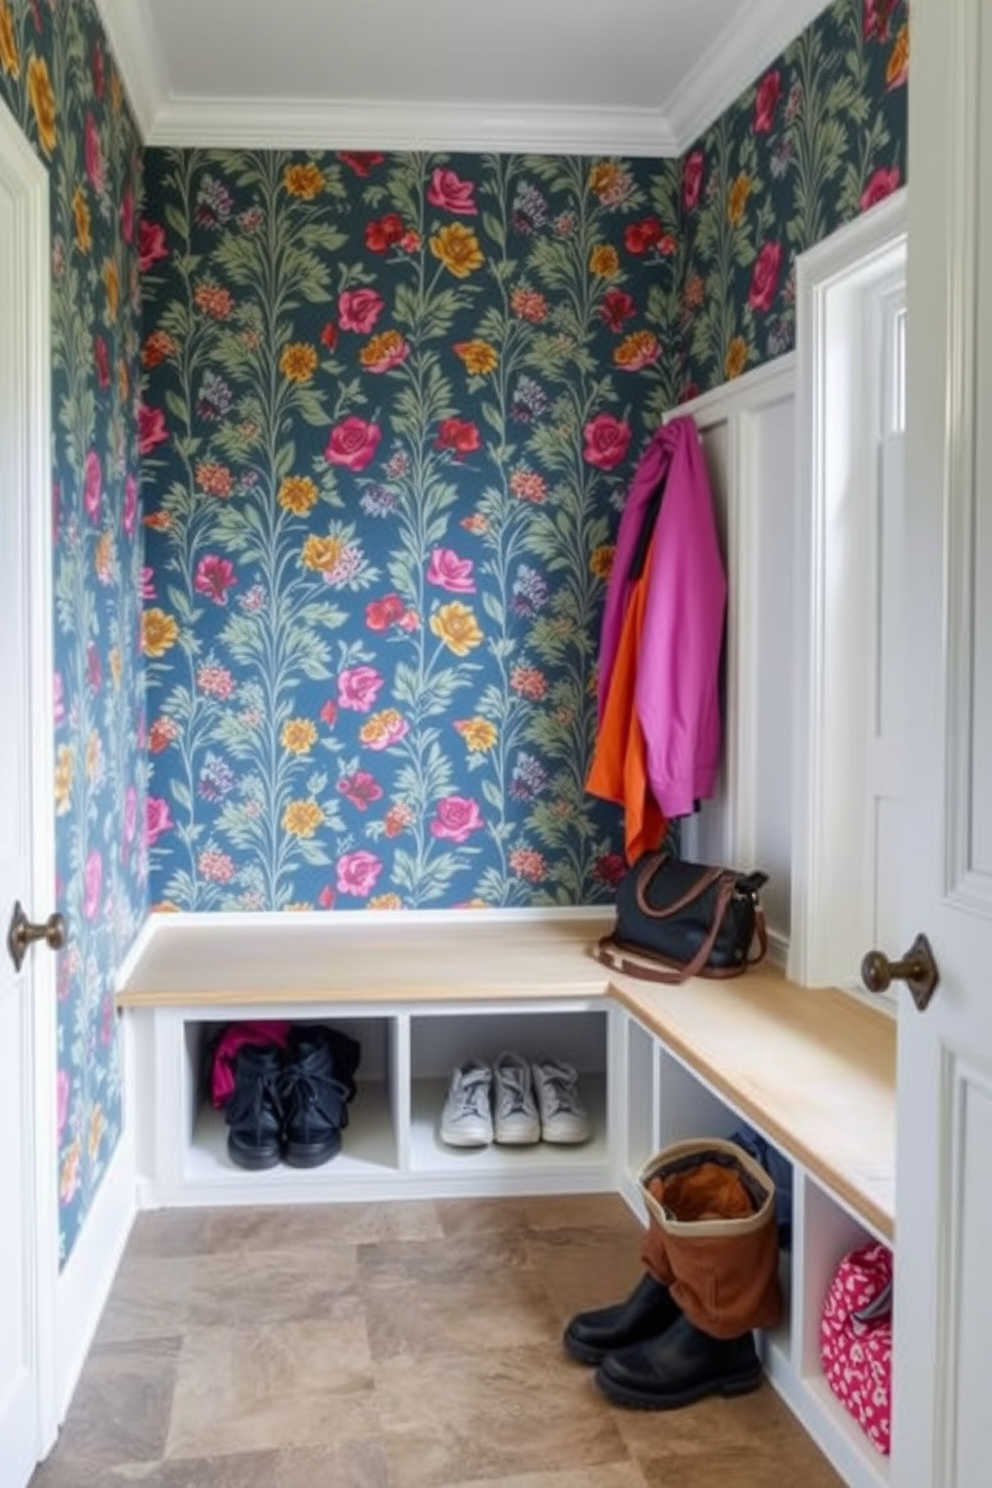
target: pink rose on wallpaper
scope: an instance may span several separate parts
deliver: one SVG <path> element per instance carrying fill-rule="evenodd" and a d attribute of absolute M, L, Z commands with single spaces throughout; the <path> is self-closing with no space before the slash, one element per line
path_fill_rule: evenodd
<path fill-rule="evenodd" d="M 585 425 L 583 432 L 584 439 L 583 458 L 590 464 L 605 471 L 613 470 L 625 458 L 631 438 L 631 428 L 625 421 L 608 414 L 600 414 Z"/>
<path fill-rule="evenodd" d="M 771 69 L 758 84 L 755 101 L 755 111 L 753 127 L 755 132 L 767 132 L 772 128 L 776 108 L 781 92 L 781 79 L 777 69 Z"/>
<path fill-rule="evenodd" d="M 99 912 L 102 887 L 103 870 L 102 857 L 97 849 L 91 849 L 87 857 L 84 872 L 84 889 L 82 910 L 84 918 L 91 921 L 96 918 Z"/>
<path fill-rule="evenodd" d="M 143 566 L 140 571 L 139 580 L 140 595 L 143 600 L 154 600 L 156 596 L 156 590 L 154 580 L 154 571 L 151 566 Z"/>
<path fill-rule="evenodd" d="M 698 203 L 702 185 L 704 166 L 704 156 L 702 151 L 697 150 L 690 153 L 686 160 L 683 168 L 682 189 L 683 203 L 687 210 L 693 210 Z"/>
<path fill-rule="evenodd" d="M 84 126 L 84 155 L 86 172 L 92 188 L 96 194 L 100 195 L 104 192 L 106 184 L 105 166 L 97 127 L 91 112 L 87 111 Z"/>
<path fill-rule="evenodd" d="M 381 428 L 375 423 L 366 421 L 356 416 L 350 416 L 332 429 L 325 452 L 325 458 L 328 463 L 340 465 L 354 472 L 361 471 L 372 461 L 381 438 Z"/>
<path fill-rule="evenodd" d="M 167 801 L 163 799 L 149 796 L 146 803 L 146 814 L 145 845 L 149 848 L 154 846 L 160 836 L 174 826 Z"/>
<path fill-rule="evenodd" d="M 619 333 L 622 329 L 625 321 L 636 313 L 636 304 L 630 293 L 617 289 L 609 289 L 604 296 L 598 313 L 610 330 Z"/>
<path fill-rule="evenodd" d="M 440 423 L 434 447 L 439 450 L 453 450 L 456 459 L 461 459 L 468 453 L 478 450 L 481 446 L 481 436 L 478 428 L 472 421 L 450 417 Z"/>
<path fill-rule="evenodd" d="M 169 437 L 163 411 L 141 403 L 139 407 L 138 422 L 139 453 L 143 455 L 150 453 L 158 444 L 166 441 Z"/>
<path fill-rule="evenodd" d="M 900 183 L 898 168 L 888 169 L 880 166 L 871 176 L 858 202 L 862 210 L 866 210 L 884 199 L 898 188 Z"/>
<path fill-rule="evenodd" d="M 123 515 L 123 525 L 125 533 L 129 538 L 133 537 L 136 529 L 138 497 L 137 482 L 133 474 L 128 474 L 125 481 Z"/>
<path fill-rule="evenodd" d="M 102 485 L 102 473 L 99 457 L 94 450 L 90 450 L 86 457 L 84 468 L 83 497 L 85 511 L 91 522 L 97 522 L 100 517 Z"/>
<path fill-rule="evenodd" d="M 754 264 L 748 296 L 748 303 L 751 308 L 762 311 L 769 310 L 774 300 L 778 284 L 782 258 L 782 245 L 777 242 L 766 242 L 762 247 Z"/>
<path fill-rule="evenodd" d="M 232 562 L 217 555 L 205 555 L 198 564 L 194 580 L 194 589 L 219 605 L 227 605 L 227 590 L 238 582 Z"/>
<path fill-rule="evenodd" d="M 143 218 L 139 220 L 138 245 L 139 271 L 143 273 L 148 271 L 154 263 L 168 257 L 168 251 L 164 229 L 160 224 L 150 222 Z"/>
<path fill-rule="evenodd" d="M 105 338 L 99 334 L 94 337 L 94 362 L 99 386 L 101 390 L 106 390 L 110 385 L 109 358 L 107 346 Z"/>
<path fill-rule="evenodd" d="M 71 1084 L 69 1074 L 63 1069 L 59 1069 L 57 1076 L 57 1126 L 58 1136 L 60 1143 L 67 1117 Z"/>
<path fill-rule="evenodd" d="M 474 593 L 476 588 L 472 575 L 474 564 L 472 560 L 459 558 L 453 550 L 436 548 L 433 552 L 426 573 L 427 582 L 453 593 Z"/>
<path fill-rule="evenodd" d="M 359 850 L 342 856 L 338 861 L 336 872 L 338 892 L 365 898 L 371 894 L 382 868 L 382 862 L 376 855 L 367 850 Z"/>
<path fill-rule="evenodd" d="M 382 788 L 370 772 L 363 770 L 356 770 L 353 774 L 340 777 L 337 783 L 337 791 L 359 810 L 365 811 L 369 804 L 382 798 L 384 793 Z"/>
<path fill-rule="evenodd" d="M 427 199 L 432 205 L 458 214 L 469 215 L 477 215 L 477 207 L 474 201 L 475 186 L 473 182 L 463 180 L 450 168 L 438 167 L 433 171 L 427 193 Z"/>
<path fill-rule="evenodd" d="M 55 671 L 53 678 L 53 713 L 54 723 L 57 728 L 65 721 L 64 690 L 64 685 L 61 672 Z"/>
<path fill-rule="evenodd" d="M 121 236 L 125 243 L 131 244 L 134 236 L 134 207 L 135 201 L 133 186 L 129 182 L 123 194 L 120 211 Z"/>
<path fill-rule="evenodd" d="M 339 295 L 338 304 L 339 327 L 343 330 L 366 334 L 371 331 L 384 307 L 385 301 L 376 291 L 366 288 L 354 290 L 345 290 Z"/>
<path fill-rule="evenodd" d="M 384 677 L 372 666 L 362 665 L 357 667 L 343 670 L 338 676 L 338 701 L 340 706 L 360 712 L 369 712 L 374 705 L 379 691 L 383 685 Z"/>
<path fill-rule="evenodd" d="M 472 832 L 484 828 L 484 822 L 475 799 L 452 795 L 438 802 L 433 819 L 430 824 L 430 832 L 435 838 L 449 840 L 457 844 L 464 843 Z"/>
<path fill-rule="evenodd" d="M 390 592 L 381 599 L 371 601 L 366 605 L 365 618 L 366 627 L 375 632 L 385 632 L 392 624 L 401 620 L 406 611 L 406 606 L 398 594 Z"/>
<path fill-rule="evenodd" d="M 94 693 L 98 693 L 102 685 L 102 672 L 101 653 L 95 642 L 89 641 L 86 648 L 86 676 L 87 684 Z"/>

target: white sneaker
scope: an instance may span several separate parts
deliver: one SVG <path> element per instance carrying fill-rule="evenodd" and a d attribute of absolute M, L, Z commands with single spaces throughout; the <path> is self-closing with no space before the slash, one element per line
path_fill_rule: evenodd
<path fill-rule="evenodd" d="M 491 1109 L 492 1072 L 489 1066 L 470 1060 L 453 1071 L 441 1118 L 440 1133 L 442 1141 L 447 1145 L 459 1147 L 486 1146 L 493 1140 L 493 1125 Z"/>
<path fill-rule="evenodd" d="M 541 1135 L 544 1142 L 562 1144 L 578 1144 L 587 1141 L 592 1133 L 590 1118 L 578 1094 L 578 1076 L 575 1068 L 565 1062 L 542 1057 L 531 1065 L 533 1086 L 540 1112 Z"/>
<path fill-rule="evenodd" d="M 494 1089 L 494 1132 L 496 1142 L 505 1145 L 524 1145 L 535 1144 L 540 1140 L 541 1130 L 540 1118 L 531 1085 L 530 1066 L 519 1054 L 503 1053 L 498 1058 L 493 1069 Z"/>

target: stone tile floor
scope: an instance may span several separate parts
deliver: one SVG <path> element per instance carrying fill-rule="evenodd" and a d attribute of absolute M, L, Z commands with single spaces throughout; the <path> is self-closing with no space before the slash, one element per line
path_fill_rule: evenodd
<path fill-rule="evenodd" d="M 621 1410 L 604 1400 L 587 1371 L 562 1353 L 560 1332 L 571 1313 L 624 1297 L 639 1277 L 639 1227 L 619 1196 L 604 1195 L 213 1210 L 173 1210 L 139 1215 L 57 1447 L 33 1477 L 31 1488 L 369 1488 L 766 1488 L 842 1488 L 841 1482 L 768 1384 L 747 1398 L 707 1400 L 682 1411 L 660 1414 Z"/>

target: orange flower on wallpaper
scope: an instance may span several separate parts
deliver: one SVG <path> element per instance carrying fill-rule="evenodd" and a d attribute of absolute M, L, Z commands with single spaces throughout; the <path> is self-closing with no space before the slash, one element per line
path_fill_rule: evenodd
<path fill-rule="evenodd" d="M 153 608 L 141 613 L 141 648 L 144 655 L 153 658 L 159 658 L 177 642 L 179 634 L 179 628 L 175 618 L 158 608 Z"/>
<path fill-rule="evenodd" d="M 109 324 L 115 322 L 117 318 L 120 288 L 118 271 L 115 263 L 109 257 L 104 263 L 102 276 L 107 300 L 107 313 Z"/>
<path fill-rule="evenodd" d="M 495 370 L 498 364 L 498 355 L 494 347 L 484 340 L 475 339 L 465 342 L 454 343 L 453 349 L 462 361 L 470 375 L 486 375 Z"/>
<path fill-rule="evenodd" d="M 475 233 L 460 223 L 452 223 L 442 228 L 429 240 L 431 251 L 454 276 L 464 278 L 483 265 L 485 260 Z"/>
<path fill-rule="evenodd" d="M 201 461 L 195 466 L 195 477 L 197 488 L 205 493 L 223 499 L 229 498 L 234 492 L 235 484 L 232 473 L 228 467 L 215 462 Z"/>
<path fill-rule="evenodd" d="M 45 154 L 50 156 L 55 148 L 57 140 L 56 118 L 57 112 L 56 101 L 45 60 L 32 54 L 27 67 L 27 88 L 29 100 L 37 123 L 39 142 Z"/>
<path fill-rule="evenodd" d="M 886 68 L 886 83 L 889 90 L 903 85 L 907 82 L 909 62 L 909 30 L 908 25 L 904 23 L 897 34 L 893 46 Z"/>
<path fill-rule="evenodd" d="M 608 580 L 612 572 L 615 550 L 612 545 L 599 545 L 591 554 L 589 566 L 592 574 L 599 579 Z"/>
<path fill-rule="evenodd" d="M 752 178 L 742 171 L 732 182 L 729 190 L 727 204 L 727 218 L 732 226 L 737 226 L 743 218 L 748 198 L 752 188 Z"/>
<path fill-rule="evenodd" d="M 477 715 L 471 718 L 455 721 L 454 728 L 461 737 L 470 752 L 483 753 L 493 748 L 498 738 L 498 732 L 493 722 Z"/>
<path fill-rule="evenodd" d="M 613 359 L 615 364 L 629 371 L 637 371 L 657 361 L 661 351 L 661 346 L 655 334 L 647 329 L 629 334 L 615 349 Z"/>
<path fill-rule="evenodd" d="M 75 188 L 72 201 L 72 208 L 76 233 L 76 243 L 81 253 L 89 253 L 92 246 L 91 223 L 90 211 L 82 186 Z"/>
<path fill-rule="evenodd" d="M 602 244 L 593 248 L 590 255 L 589 264 L 589 272 L 598 278 L 611 278 L 619 272 L 619 256 L 617 250 L 611 245 Z"/>
<path fill-rule="evenodd" d="M 304 343 L 293 343 L 285 347 L 280 359 L 280 369 L 289 381 L 306 382 L 312 377 L 318 366 L 318 357 L 314 347 Z"/>
<path fill-rule="evenodd" d="M 4 0 L 0 0 L 0 66 L 6 75 L 18 77 L 20 72 L 20 60 L 16 42 L 11 13 Z"/>
<path fill-rule="evenodd" d="M 282 818 L 283 829 L 291 835 L 306 838 L 312 837 L 325 820 L 324 814 L 317 802 L 312 799 L 292 801 L 288 803 Z"/>
<path fill-rule="evenodd" d="M 233 295 L 227 289 L 211 281 L 199 284 L 194 292 L 194 302 L 197 308 L 214 319 L 227 319 L 234 307 Z"/>
<path fill-rule="evenodd" d="M 61 745 L 57 752 L 54 777 L 55 811 L 57 816 L 65 815 L 70 811 L 72 789 L 74 774 L 74 755 L 72 747 L 68 745 Z"/>
<path fill-rule="evenodd" d="M 177 351 L 177 344 L 172 336 L 163 330 L 157 329 L 148 335 L 143 345 L 141 356 L 143 366 L 150 369 L 158 365 Z"/>
<path fill-rule="evenodd" d="M 430 630 L 456 656 L 463 657 L 483 642 L 484 637 L 471 608 L 456 600 L 441 607 L 432 614 L 429 622 Z"/>
<path fill-rule="evenodd" d="M 544 295 L 525 286 L 518 286 L 511 292 L 510 301 L 511 310 L 519 318 L 538 325 L 547 317 L 549 307 Z"/>
<path fill-rule="evenodd" d="M 287 476 L 282 481 L 277 494 L 277 500 L 280 506 L 298 516 L 306 515 L 316 504 L 318 497 L 317 487 L 313 480 L 308 477 L 294 476 Z"/>
<path fill-rule="evenodd" d="M 728 380 L 738 377 L 745 369 L 748 359 L 748 349 L 746 339 L 742 336 L 735 336 L 731 341 L 727 350 L 724 366 L 725 375 Z"/>
<path fill-rule="evenodd" d="M 410 346 L 397 330 L 388 330 L 373 336 L 359 354 L 359 360 L 364 367 L 373 372 L 385 372 L 403 362 L 409 354 Z"/>
<path fill-rule="evenodd" d="M 292 195 L 302 200 L 313 200 L 324 189 L 325 181 L 323 173 L 317 165 L 312 162 L 287 166 L 284 175 L 284 184 L 287 191 Z"/>

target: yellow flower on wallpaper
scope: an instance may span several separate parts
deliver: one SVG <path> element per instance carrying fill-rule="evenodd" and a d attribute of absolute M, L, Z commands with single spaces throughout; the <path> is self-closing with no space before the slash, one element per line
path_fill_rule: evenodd
<path fill-rule="evenodd" d="M 499 359 L 496 350 L 487 341 L 475 339 L 465 342 L 455 343 L 453 348 L 471 375 L 486 375 L 496 369 Z"/>
<path fill-rule="evenodd" d="M 284 724 L 281 734 L 281 743 L 288 752 L 295 754 L 308 754 L 317 740 L 317 731 L 313 723 L 307 719 L 290 719 Z"/>
<path fill-rule="evenodd" d="M 123 673 L 123 660 L 121 650 L 119 646 L 115 646 L 111 648 L 109 655 L 109 668 L 115 688 L 119 689 Z"/>
<path fill-rule="evenodd" d="M 394 910 L 403 908 L 403 902 L 399 895 L 394 892 L 387 892 L 368 899 L 366 907 L 370 910 Z"/>
<path fill-rule="evenodd" d="M 318 357 L 314 347 L 304 343 L 292 343 L 285 348 L 280 359 L 280 369 L 289 381 L 306 382 L 312 377 L 318 366 Z"/>
<path fill-rule="evenodd" d="M 598 196 L 608 193 L 615 184 L 621 168 L 615 162 L 607 161 L 601 161 L 592 166 L 589 176 L 589 190 L 591 194 Z"/>
<path fill-rule="evenodd" d="M 51 155 L 55 148 L 57 140 L 56 118 L 57 112 L 56 101 L 45 60 L 32 54 L 28 63 L 27 74 L 27 88 L 29 100 L 36 120 L 40 145 L 46 155 Z"/>
<path fill-rule="evenodd" d="M 75 222 L 76 238 L 76 243 L 81 253 L 89 253 L 92 246 L 91 223 L 90 213 L 85 193 L 81 187 L 77 187 L 73 194 L 72 209 Z"/>
<path fill-rule="evenodd" d="M 66 815 L 70 809 L 72 788 L 74 775 L 74 752 L 72 746 L 64 744 L 58 748 L 54 773 L 54 791 L 56 816 Z"/>
<path fill-rule="evenodd" d="M 318 497 L 317 487 L 313 480 L 308 477 L 294 476 L 286 476 L 281 483 L 276 497 L 280 506 L 298 516 L 306 515 L 316 504 Z"/>
<path fill-rule="evenodd" d="M 468 719 L 455 721 L 454 727 L 471 752 L 482 753 L 494 747 L 498 737 L 498 731 L 491 721 L 477 715 Z"/>
<path fill-rule="evenodd" d="M 460 223 L 450 223 L 429 239 L 431 251 L 454 276 L 464 278 L 483 265 L 485 260 L 475 233 Z"/>
<path fill-rule="evenodd" d="M 103 762 L 103 755 L 101 735 L 94 729 L 89 732 L 86 745 L 84 770 L 86 778 L 91 785 L 98 781 L 102 774 Z"/>
<path fill-rule="evenodd" d="M 116 321 L 118 312 L 120 287 L 119 276 L 116 264 L 113 260 L 108 258 L 104 262 L 102 275 L 107 301 L 107 315 L 108 321 L 111 325 Z"/>
<path fill-rule="evenodd" d="M 62 1203 L 69 1203 L 79 1187 L 79 1174 L 81 1151 L 81 1145 L 78 1137 L 73 1139 L 64 1156 L 60 1172 L 59 1194 Z"/>
<path fill-rule="evenodd" d="M 902 24 L 896 36 L 886 69 L 886 83 L 889 88 L 897 87 L 905 83 L 908 72 L 910 43 L 909 38 L 909 29 L 907 24 Z"/>
<path fill-rule="evenodd" d="M 725 359 L 724 368 L 725 376 L 729 380 L 739 377 L 747 365 L 748 351 L 747 343 L 744 337 L 738 335 L 733 338 L 728 347 Z"/>
<path fill-rule="evenodd" d="M 323 173 L 317 165 L 312 162 L 287 166 L 284 175 L 284 186 L 291 195 L 303 200 L 312 200 L 324 189 L 325 179 Z"/>
<path fill-rule="evenodd" d="M 483 636 L 472 610 L 461 602 L 455 601 L 440 607 L 430 618 L 430 630 L 457 656 L 462 657 L 483 642 Z"/>
<path fill-rule="evenodd" d="M 305 541 L 300 559 L 305 568 L 318 572 L 332 572 L 340 562 L 344 547 L 343 538 L 334 536 L 322 537 L 311 535 Z"/>
<path fill-rule="evenodd" d="M 89 1123 L 88 1146 L 88 1155 L 91 1163 L 96 1163 L 107 1127 L 106 1117 L 100 1104 L 96 1103 L 91 1110 Z"/>
<path fill-rule="evenodd" d="M 590 255 L 589 264 L 590 273 L 601 278 L 611 278 L 619 272 L 619 256 L 617 250 L 611 245 L 602 244 L 593 248 Z"/>
<path fill-rule="evenodd" d="M 291 835 L 303 838 L 311 838 L 325 819 L 324 814 L 317 802 L 312 799 L 292 801 L 288 804 L 282 818 L 283 829 Z"/>
<path fill-rule="evenodd" d="M 141 648 L 144 655 L 153 658 L 159 658 L 176 643 L 179 635 L 179 628 L 175 618 L 156 606 L 143 612 L 141 616 Z"/>
<path fill-rule="evenodd" d="M 590 558 L 590 571 L 596 578 L 608 580 L 612 572 L 615 550 L 612 545 L 599 545 L 593 552 Z"/>
<path fill-rule="evenodd" d="M 732 226 L 737 226 L 743 218 L 748 198 L 752 188 L 752 180 L 747 174 L 742 172 L 732 182 L 729 190 L 727 204 L 727 214 L 728 220 Z"/>
<path fill-rule="evenodd" d="M 11 13 L 4 0 L 0 0 L 0 66 L 6 75 L 18 77 L 20 72 L 20 60 L 16 42 Z"/>

